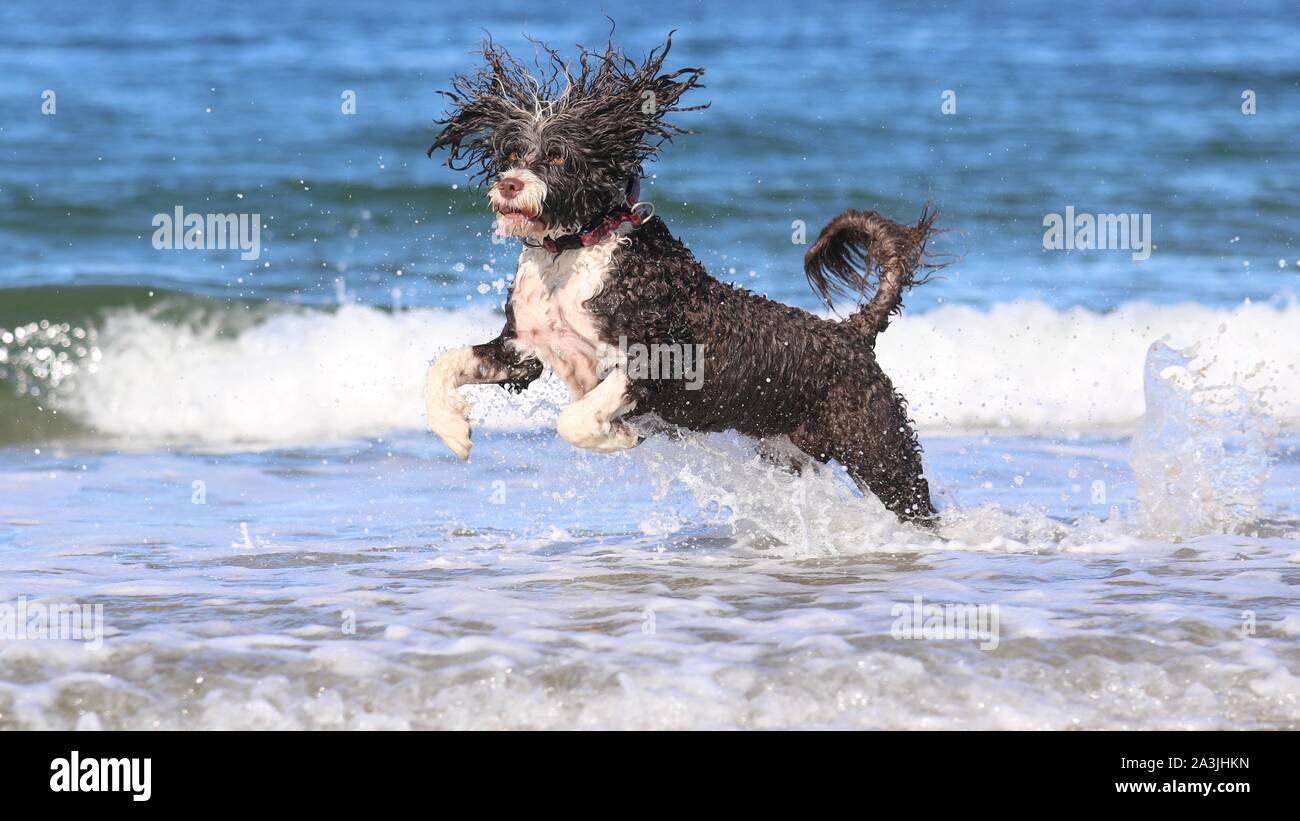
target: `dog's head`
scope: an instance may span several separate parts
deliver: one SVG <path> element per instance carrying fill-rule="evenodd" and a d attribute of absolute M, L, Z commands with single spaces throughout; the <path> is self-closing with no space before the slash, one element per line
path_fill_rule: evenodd
<path fill-rule="evenodd" d="M 564 61 L 556 51 L 537 43 L 536 75 L 490 40 L 482 46 L 486 67 L 473 74 L 454 77 L 452 90 L 442 92 L 451 102 L 448 118 L 437 121 L 443 127 L 429 153 L 446 146 L 450 168 L 469 171 L 476 182 L 489 182 L 488 197 L 498 215 L 497 232 L 504 235 L 538 238 L 577 231 L 627 203 L 628 195 L 641 176 L 643 163 L 674 135 L 686 131 L 665 121 L 668 114 L 708 107 L 677 105 L 684 92 L 696 85 L 704 69 L 690 67 L 666 73 L 661 69 L 671 47 L 671 36 L 639 65 L 609 44 L 601 54 L 580 47 L 575 63 Z"/>

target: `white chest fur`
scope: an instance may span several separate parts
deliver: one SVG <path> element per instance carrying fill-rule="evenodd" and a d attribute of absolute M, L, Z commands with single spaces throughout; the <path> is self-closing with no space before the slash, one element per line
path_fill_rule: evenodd
<path fill-rule="evenodd" d="M 601 292 L 612 269 L 612 258 L 618 247 L 618 236 L 611 236 L 596 245 L 555 254 L 542 248 L 526 248 L 520 256 L 511 303 L 515 316 L 517 344 L 523 351 L 537 356 L 564 381 L 575 399 L 583 397 L 605 377 L 601 363 L 607 359 L 610 346 L 599 339 L 593 316 L 582 306 L 585 301 Z"/>

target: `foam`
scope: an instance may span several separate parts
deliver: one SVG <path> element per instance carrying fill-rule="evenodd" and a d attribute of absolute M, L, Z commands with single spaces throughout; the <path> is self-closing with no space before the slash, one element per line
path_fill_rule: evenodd
<path fill-rule="evenodd" d="M 1248 377 L 1252 387 L 1268 386 L 1271 415 L 1293 424 L 1300 420 L 1300 305 L 1245 303 L 1229 309 L 1193 304 L 1159 305 L 1131 302 L 1105 314 L 1078 307 L 1061 310 L 1034 301 L 999 304 L 987 310 L 955 306 L 903 318 L 882 335 L 877 345 L 880 361 L 908 401 L 914 418 L 923 429 L 965 431 L 1000 428 L 1037 431 L 1130 429 L 1143 414 L 1143 365 L 1149 345 L 1166 337 L 1178 348 L 1200 343 L 1200 354 L 1209 363 L 1208 378 L 1225 383 Z"/>
<path fill-rule="evenodd" d="M 442 350 L 495 337 L 503 320 L 487 307 L 390 312 L 352 303 L 333 311 L 285 312 L 230 336 L 214 324 L 177 324 L 134 310 L 112 313 L 98 330 L 96 346 L 58 385 L 53 404 L 104 435 L 150 442 L 164 440 L 213 445 L 288 445 L 424 428 L 421 388 L 428 361 Z M 1015 301 L 983 310 L 955 305 L 901 318 L 878 340 L 879 355 L 924 433 L 996 430 L 1078 432 L 1132 428 L 1143 414 L 1143 359 L 1150 344 L 1166 336 L 1178 347 L 1198 343 L 1213 380 L 1245 380 L 1262 393 L 1270 414 L 1287 425 L 1300 424 L 1300 305 L 1247 303 L 1232 308 L 1134 303 L 1104 314 L 1081 308 L 1060 310 L 1041 303 Z M 492 386 L 467 387 L 477 428 L 498 430 L 546 429 L 568 394 L 550 374 L 522 395 L 510 395 Z"/>

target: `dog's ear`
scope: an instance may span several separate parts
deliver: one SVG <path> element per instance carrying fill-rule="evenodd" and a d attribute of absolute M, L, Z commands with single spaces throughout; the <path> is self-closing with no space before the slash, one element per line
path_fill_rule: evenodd
<path fill-rule="evenodd" d="M 489 38 L 482 43 L 481 53 L 487 65 L 472 75 L 454 75 L 451 90 L 438 91 L 449 100 L 449 116 L 434 122 L 443 127 L 426 154 L 431 157 L 434 151 L 444 147 L 450 149 L 446 165 L 462 172 L 476 165 L 485 171 L 491 160 L 490 151 L 490 133 L 508 118 L 524 101 L 535 96 L 536 84 L 523 66 Z"/>
<path fill-rule="evenodd" d="M 627 173 L 637 174 L 643 162 L 653 157 L 662 145 L 676 135 L 691 132 L 666 118 L 676 113 L 707 108 L 708 103 L 683 107 L 680 101 L 687 91 L 698 86 L 705 69 L 692 67 L 665 72 L 664 65 L 672 47 L 672 32 L 662 45 L 651 50 L 644 61 L 636 62 L 609 41 L 602 52 L 580 48 L 576 66 L 562 62 L 554 52 L 550 52 L 552 63 L 561 66 L 555 77 L 563 82 L 564 92 L 557 96 L 562 110 L 571 121 L 581 123 L 584 137 L 592 146 L 592 154 Z"/>
<path fill-rule="evenodd" d="M 443 127 L 426 153 L 431 158 L 434 151 L 443 148 L 449 148 L 447 165 L 460 171 L 469 166 L 461 164 L 463 154 L 469 154 L 475 136 L 490 131 L 499 120 L 488 101 L 462 97 L 451 91 L 438 92 L 451 100 L 451 110 L 449 116 L 435 122 Z"/>
<path fill-rule="evenodd" d="M 664 141 L 670 141 L 674 135 L 692 132 L 665 119 L 669 114 L 707 109 L 710 103 L 687 106 L 678 105 L 682 97 L 691 88 L 704 87 L 698 82 L 704 73 L 703 67 L 691 67 L 665 73 L 663 67 L 672 47 L 672 35 L 676 32 L 670 32 L 662 46 L 651 50 L 645 61 L 637 67 L 623 57 L 631 69 L 626 76 L 629 83 L 629 91 L 634 94 L 641 113 L 644 117 L 645 146 L 648 156 L 654 153 Z"/>
<path fill-rule="evenodd" d="M 434 151 L 438 149 L 451 146 L 449 161 L 453 161 L 458 153 L 457 149 L 469 131 L 467 124 L 467 118 L 463 116 L 463 110 L 458 110 L 445 120 L 434 121 L 444 126 L 426 153 L 431 158 Z M 438 92 L 445 95 L 447 92 Z"/>

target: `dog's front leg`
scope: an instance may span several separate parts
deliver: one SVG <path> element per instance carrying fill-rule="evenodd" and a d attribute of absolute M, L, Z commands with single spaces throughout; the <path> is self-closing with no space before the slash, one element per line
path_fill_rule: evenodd
<path fill-rule="evenodd" d="M 504 334 L 497 339 L 485 344 L 448 351 L 431 364 L 426 376 L 425 397 L 428 425 L 459 458 L 466 459 L 472 446 L 468 404 L 457 389 L 466 384 L 502 384 L 520 391 L 537 378 L 543 370 L 541 362 L 534 357 L 520 355 L 510 343 L 512 338 Z M 512 330 L 508 324 L 507 332 Z"/>
<path fill-rule="evenodd" d="M 615 369 L 591 391 L 564 409 L 557 419 L 557 433 L 573 446 L 604 453 L 628 449 L 640 443 L 642 437 L 620 418 L 635 407 L 637 401 L 629 395 L 629 382 L 623 369 Z"/>
<path fill-rule="evenodd" d="M 428 424 L 444 443 L 462 460 L 467 459 L 472 444 L 469 420 L 469 405 L 459 393 L 459 387 L 468 383 L 468 375 L 477 370 L 478 361 L 471 348 L 465 347 L 446 352 L 430 365 L 426 378 L 425 399 Z"/>

